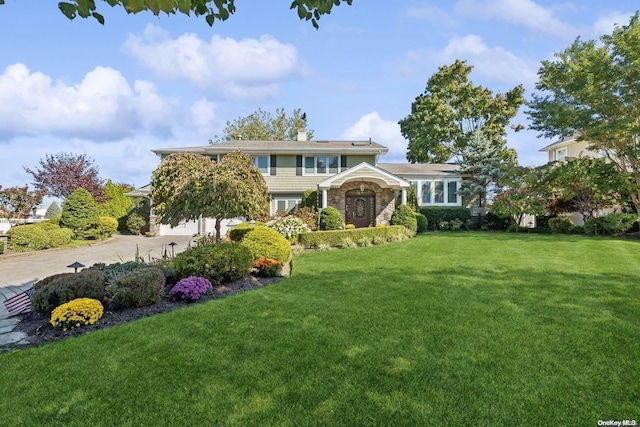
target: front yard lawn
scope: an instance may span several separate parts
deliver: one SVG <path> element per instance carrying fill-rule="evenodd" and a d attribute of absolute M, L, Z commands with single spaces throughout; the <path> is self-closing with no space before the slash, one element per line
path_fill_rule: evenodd
<path fill-rule="evenodd" d="M 598 425 L 598 420 L 640 420 L 640 242 L 554 235 L 462 233 L 436 233 L 389 245 L 308 253 L 294 258 L 292 277 L 265 288 L 201 304 L 37 348 L 0 354 L 0 425 L 128 426 L 191 425 L 339 425 Z"/>

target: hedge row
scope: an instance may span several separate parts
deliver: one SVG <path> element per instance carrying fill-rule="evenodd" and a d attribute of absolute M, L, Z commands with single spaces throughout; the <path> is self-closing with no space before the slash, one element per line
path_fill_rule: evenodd
<path fill-rule="evenodd" d="M 406 226 L 401 225 L 394 226 L 367 228 L 360 228 L 341 230 L 330 230 L 305 233 L 298 236 L 298 243 L 307 248 L 317 247 L 323 245 L 334 246 L 341 246 L 345 239 L 350 239 L 353 241 L 357 241 L 361 239 L 383 239 L 390 241 L 403 238 L 407 232 Z"/>
<path fill-rule="evenodd" d="M 420 212 L 428 219 L 428 226 L 430 230 L 440 230 L 440 224 L 444 222 L 448 223 L 457 220 L 465 224 L 471 219 L 471 214 L 469 208 L 459 207 L 444 207 L 435 206 L 431 207 L 421 207 Z"/>
<path fill-rule="evenodd" d="M 73 231 L 67 228 L 62 228 L 57 225 L 47 222 L 23 225 L 12 227 L 9 231 L 9 241 L 12 249 L 19 251 L 30 250 L 40 250 L 68 245 L 72 241 Z"/>

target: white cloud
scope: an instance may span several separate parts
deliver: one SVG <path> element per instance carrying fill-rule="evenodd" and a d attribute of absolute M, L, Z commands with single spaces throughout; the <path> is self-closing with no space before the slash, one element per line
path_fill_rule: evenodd
<path fill-rule="evenodd" d="M 205 98 L 201 98 L 193 103 L 193 104 L 190 108 L 190 115 L 188 122 L 195 128 L 199 135 L 208 138 L 213 138 L 213 133 L 215 129 L 214 123 L 216 107 L 217 107 L 216 103 L 209 101 Z"/>
<path fill-rule="evenodd" d="M 411 19 L 428 21 L 434 24 L 449 26 L 455 26 L 456 22 L 452 15 L 438 7 L 430 4 L 426 4 L 421 6 L 412 6 L 407 8 L 402 11 L 402 16 Z"/>
<path fill-rule="evenodd" d="M 630 18 L 634 13 L 628 12 L 626 13 L 622 12 L 611 12 L 598 18 L 590 31 L 586 36 L 588 38 L 598 38 L 603 35 L 612 33 L 617 26 L 624 26 L 629 24 Z"/>
<path fill-rule="evenodd" d="M 444 64 L 452 63 L 457 59 L 467 60 L 468 64 L 474 66 L 473 72 L 492 80 L 507 84 L 518 84 L 522 83 L 528 86 L 533 84 L 537 79 L 538 62 L 528 61 L 512 53 L 501 47 L 490 47 L 477 35 L 471 34 L 463 37 L 454 37 L 442 51 L 434 55 L 436 62 Z"/>
<path fill-rule="evenodd" d="M 209 41 L 202 40 L 196 34 L 186 33 L 172 40 L 167 32 L 156 26 L 148 25 L 141 35 L 130 35 L 124 46 L 127 51 L 154 73 L 164 78 L 185 80 L 199 90 L 209 94 L 218 94 L 231 98 L 271 98 L 279 93 L 281 83 L 306 75 L 306 66 L 299 58 L 295 46 L 283 43 L 268 35 L 255 39 L 238 40 L 213 35 Z"/>
<path fill-rule="evenodd" d="M 456 6 L 457 12 L 461 14 L 476 17 L 483 17 L 489 19 L 496 19 L 508 22 L 525 28 L 534 32 L 556 37 L 567 38 L 574 38 L 578 31 L 572 26 L 561 21 L 555 17 L 552 10 L 544 7 L 531 0 L 460 0 Z"/>
<path fill-rule="evenodd" d="M 372 140 L 388 147 L 390 151 L 380 160 L 384 162 L 406 162 L 407 142 L 400 132 L 400 126 L 396 121 L 386 120 L 380 117 L 378 112 L 374 111 L 364 115 L 354 124 L 348 128 L 342 133 L 341 138 L 348 140 L 368 140 L 370 137 Z"/>
<path fill-rule="evenodd" d="M 99 141 L 118 140 L 140 131 L 147 131 L 157 135 L 166 136 L 171 133 L 170 124 L 175 108 L 174 102 L 163 98 L 157 94 L 155 86 L 150 82 L 136 81 L 132 88 L 119 71 L 106 67 L 98 67 L 87 73 L 81 82 L 75 85 L 68 85 L 61 81 L 54 82 L 50 77 L 40 72 L 31 72 L 22 62 L 6 67 L 4 74 L 0 75 L 0 97 L 3 101 L 0 105 L 0 140 L 13 138 L 17 136 L 45 135 L 75 138 L 85 138 Z"/>

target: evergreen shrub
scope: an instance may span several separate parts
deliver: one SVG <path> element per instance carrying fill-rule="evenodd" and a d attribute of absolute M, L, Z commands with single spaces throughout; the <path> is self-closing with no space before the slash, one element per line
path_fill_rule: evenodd
<path fill-rule="evenodd" d="M 248 275 L 251 271 L 252 265 L 254 259 L 249 248 L 240 243 L 232 242 L 194 247 L 190 248 L 176 255 L 172 262 L 172 270 L 175 275 L 179 279 L 191 276 L 197 276 L 206 278 L 214 285 L 237 280 Z M 283 239 L 276 231 L 270 230 Z"/>
<path fill-rule="evenodd" d="M 344 229 L 345 224 L 344 224 L 341 213 L 334 207 L 328 206 L 321 211 L 320 216 L 320 230 L 340 230 Z"/>
<path fill-rule="evenodd" d="M 72 230 L 74 234 L 74 238 L 78 240 L 93 240 L 99 238 L 100 234 L 100 214 L 98 206 L 90 193 L 83 188 L 79 188 L 70 194 L 65 200 L 62 207 L 62 215 L 60 223 L 61 226 Z"/>
<path fill-rule="evenodd" d="M 274 259 L 282 263 L 289 261 L 291 257 L 291 244 L 289 240 L 273 229 L 265 227 L 257 227 L 245 236 L 241 243 L 249 249 L 252 255 L 254 260 L 262 257 Z"/>
<path fill-rule="evenodd" d="M 458 220 L 465 224 L 467 224 L 471 219 L 471 214 L 469 208 L 459 207 L 449 207 L 432 206 L 428 207 L 421 207 L 420 212 L 428 219 L 428 226 L 430 230 L 440 230 L 440 223 L 444 221 L 449 222 L 453 220 Z"/>
<path fill-rule="evenodd" d="M 574 224 L 570 217 L 563 216 L 551 218 L 548 221 L 548 226 L 553 233 L 567 234 L 571 232 L 574 226 Z"/>
<path fill-rule="evenodd" d="M 409 206 L 400 204 L 396 207 L 391 217 L 391 225 L 402 225 L 406 227 L 410 232 L 415 234 L 417 230 L 417 220 L 414 212 Z"/>
<path fill-rule="evenodd" d="M 89 298 L 101 300 L 105 297 L 105 290 L 102 272 L 94 270 L 86 269 L 75 273 L 63 273 L 47 277 L 35 283 L 34 288 L 35 291 L 32 300 L 32 309 L 37 312 L 49 312 L 60 305 L 77 298 Z"/>
<path fill-rule="evenodd" d="M 415 216 L 417 224 L 417 233 L 423 233 L 427 231 L 428 231 L 428 220 L 423 214 L 415 212 Z"/>
<path fill-rule="evenodd" d="M 41 222 L 43 223 L 29 224 L 13 227 L 8 231 L 11 248 L 17 251 L 40 250 L 68 245 L 72 241 L 73 233 L 70 229 L 60 227 L 54 224 L 47 222 Z"/>
<path fill-rule="evenodd" d="M 99 234 L 102 239 L 109 237 L 116 233 L 118 228 L 118 220 L 115 218 L 107 216 L 102 216 L 99 218 L 100 222 L 100 230 Z"/>
<path fill-rule="evenodd" d="M 232 241 L 236 242 L 240 242 L 244 239 L 245 235 L 252 231 L 256 227 L 262 226 L 265 224 L 261 222 L 253 222 L 255 223 L 248 222 L 244 222 L 237 225 L 232 229 L 227 232 L 228 236 Z"/>
<path fill-rule="evenodd" d="M 585 234 L 594 235 L 598 234 L 605 235 L 619 236 L 623 234 L 633 227 L 634 223 L 639 219 L 636 215 L 625 213 L 614 213 L 599 217 L 591 218 L 584 223 L 584 230 Z"/>

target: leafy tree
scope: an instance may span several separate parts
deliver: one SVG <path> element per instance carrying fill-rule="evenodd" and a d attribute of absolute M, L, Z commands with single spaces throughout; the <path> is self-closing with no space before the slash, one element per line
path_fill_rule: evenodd
<path fill-rule="evenodd" d="M 244 216 L 251 219 L 267 216 L 269 211 L 269 202 L 267 186 L 262 175 L 248 155 L 239 151 L 235 151 L 225 155 L 217 165 L 210 158 L 194 154 L 175 153 L 166 157 L 152 175 L 152 198 L 156 212 L 162 222 L 176 226 L 181 220 L 195 220 L 201 216 L 215 218 L 216 239 L 220 239 L 220 221 L 225 218 Z"/>
<path fill-rule="evenodd" d="M 68 196 L 63 203 L 62 210 L 62 215 L 59 226 L 71 229 L 74 233 L 74 238 L 80 240 L 91 240 L 99 237 L 100 229 L 100 214 L 98 206 L 89 192 L 83 188 L 79 188 Z"/>
<path fill-rule="evenodd" d="M 110 179 L 105 183 L 104 192 L 105 202 L 100 204 L 99 206 L 102 216 L 108 216 L 118 220 L 126 215 L 131 209 L 133 201 L 131 197 L 125 196 L 125 193 L 129 192 L 135 189 L 135 187 L 124 183 L 114 184 Z"/>
<path fill-rule="evenodd" d="M 41 204 L 45 193 L 41 190 L 36 190 L 30 191 L 27 185 L 20 187 L 12 187 L 4 189 L 0 188 L 0 210 L 4 211 L 7 216 L 14 218 L 26 218 L 31 216 L 32 209 Z"/>
<path fill-rule="evenodd" d="M 265 111 L 260 108 L 248 116 L 238 118 L 232 122 L 227 121 L 222 138 L 217 142 L 232 140 L 260 140 L 267 141 L 296 140 L 300 129 L 306 129 L 307 123 L 306 114 L 301 112 L 301 109 L 294 109 L 290 117 L 283 108 L 279 108 L 273 113 Z M 307 135 L 310 140 L 313 136 L 313 131 L 307 129 Z"/>
<path fill-rule="evenodd" d="M 640 78 L 640 30 L 639 13 L 635 12 L 627 26 L 617 26 L 610 35 L 601 36 L 600 42 L 593 40 L 583 41 L 578 38 L 565 50 L 556 54 L 556 60 L 543 61 L 538 73 L 539 80 L 535 87 L 540 93 L 532 96 L 527 113 L 532 119 L 531 128 L 540 131 L 540 135 L 546 137 L 563 137 L 576 135 L 578 140 L 588 141 L 592 150 L 602 152 L 611 163 L 615 165 L 633 190 L 630 196 L 636 210 L 640 215 L 640 120 L 640 99 L 638 85 Z"/>
<path fill-rule="evenodd" d="M 473 85 L 469 80 L 469 75 L 472 69 L 465 61 L 456 60 L 453 64 L 441 67 L 427 82 L 425 91 L 416 98 L 412 105 L 411 114 L 399 121 L 402 135 L 409 140 L 407 159 L 411 162 L 445 162 L 454 157 L 459 158 L 463 156 L 466 148 L 475 132 L 481 132 L 486 139 L 500 148 L 504 148 L 505 128 L 524 102 L 522 85 L 516 86 L 505 94 L 494 95 L 488 88 Z"/>
<path fill-rule="evenodd" d="M 585 222 L 596 215 L 597 211 L 622 203 L 620 191 L 625 185 L 623 175 L 619 173 L 615 165 L 601 158 L 596 159 L 590 158 L 578 158 L 562 163 L 551 165 L 548 181 L 551 199 L 549 205 L 549 209 L 552 213 L 579 212 Z"/>
<path fill-rule="evenodd" d="M 62 212 L 62 210 L 58 204 L 57 205 L 56 201 L 52 201 L 48 208 L 47 209 L 44 218 L 49 219 L 54 217 Z"/>
<path fill-rule="evenodd" d="M 479 207 L 485 208 L 488 201 L 499 190 L 498 185 L 507 169 L 514 167 L 517 163 L 516 154 L 514 150 L 502 148 L 498 145 L 494 144 L 479 131 L 475 131 L 469 141 L 465 150 L 464 157 L 460 162 L 460 170 L 464 178 L 460 192 L 464 198 Z"/>
<path fill-rule="evenodd" d="M 540 215 L 544 213 L 545 206 L 541 183 L 543 180 L 543 169 L 536 169 L 528 167 L 517 166 L 513 166 L 504 175 L 500 184 L 503 189 L 495 196 L 489 209 L 490 212 L 500 217 L 509 217 L 514 221 L 514 225 L 519 226 L 526 215 Z"/>
<path fill-rule="evenodd" d="M 203 16 L 208 24 L 212 27 L 216 20 L 224 21 L 236 12 L 235 0 L 178 0 L 168 1 L 146 0 L 104 0 L 112 7 L 118 5 L 122 6 L 127 13 L 137 13 L 143 11 L 150 11 L 156 16 L 163 12 L 168 15 L 179 13 L 199 17 Z M 351 5 L 353 0 L 293 0 L 289 9 L 296 9 L 298 16 L 301 20 L 311 21 L 312 25 L 317 29 L 320 16 L 330 13 L 334 5 L 338 6 L 343 3 Z M 67 2 L 59 2 L 58 7 L 65 16 L 71 20 L 78 16 L 85 18 L 91 17 L 104 25 L 105 20 L 101 13 L 97 13 L 96 0 L 71 0 Z M 0 5 L 4 4 L 4 0 L 0 0 Z"/>
<path fill-rule="evenodd" d="M 66 198 L 73 192 L 79 188 L 83 188 L 88 191 L 94 199 L 101 200 L 103 195 L 103 183 L 99 176 L 98 168 L 93 164 L 93 160 L 90 159 L 83 154 L 77 155 L 61 152 L 54 155 L 46 155 L 46 158 L 39 161 L 41 167 L 35 170 L 25 167 L 25 171 L 33 176 L 35 189 L 44 190 L 45 194 L 53 197 Z"/>

